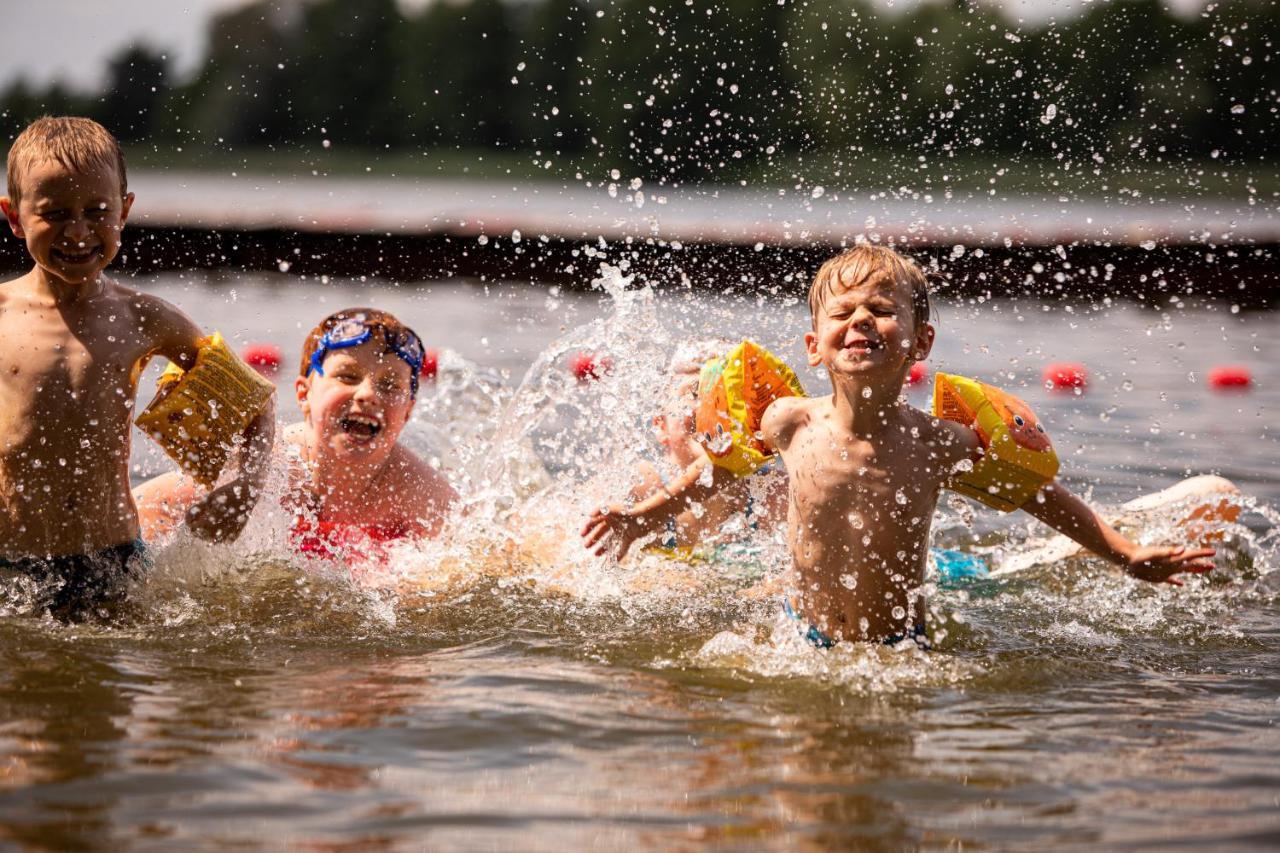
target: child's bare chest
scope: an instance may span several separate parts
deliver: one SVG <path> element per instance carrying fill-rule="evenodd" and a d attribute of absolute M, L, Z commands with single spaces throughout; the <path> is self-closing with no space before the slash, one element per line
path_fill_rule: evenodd
<path fill-rule="evenodd" d="M 890 518 L 909 518 L 930 511 L 936 500 L 937 487 L 931 478 L 922 476 L 916 461 L 922 452 L 918 442 L 902 439 L 878 443 L 854 438 L 819 434 L 797 447 L 787 465 L 793 479 L 793 500 L 801 510 L 816 515 L 828 515 L 874 517 L 883 524 Z"/>
<path fill-rule="evenodd" d="M 136 381 L 136 367 L 145 352 L 139 343 L 124 338 L 97 324 L 86 324 L 73 328 L 41 312 L 4 312 L 0 317 L 0 429 L 10 436 L 34 425 L 72 427 L 99 421 L 114 421 L 127 418 L 132 408 Z"/>

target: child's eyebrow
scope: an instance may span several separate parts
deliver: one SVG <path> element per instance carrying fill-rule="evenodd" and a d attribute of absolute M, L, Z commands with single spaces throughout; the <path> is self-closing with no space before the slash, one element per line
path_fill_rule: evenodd
<path fill-rule="evenodd" d="M 847 290 L 837 295 L 831 302 L 832 307 L 840 307 L 850 304 L 856 304 L 860 302 L 870 302 L 875 301 L 892 303 L 896 305 L 898 301 L 892 289 L 882 289 L 878 288 L 869 292 L 865 289 L 858 288 Z"/>

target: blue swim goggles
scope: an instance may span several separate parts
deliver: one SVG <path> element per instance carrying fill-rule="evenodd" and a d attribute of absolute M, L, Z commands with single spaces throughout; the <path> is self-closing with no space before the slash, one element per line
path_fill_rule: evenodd
<path fill-rule="evenodd" d="M 407 328 L 393 330 L 380 323 L 369 321 L 367 315 L 358 313 L 344 318 L 337 323 L 319 339 L 317 348 L 311 357 L 306 376 L 314 372 L 324 376 L 323 361 L 329 352 L 358 346 L 370 341 L 376 329 L 382 331 L 387 351 L 394 354 L 411 367 L 411 393 L 415 399 L 419 388 L 419 377 L 424 361 L 424 348 L 418 334 Z"/>

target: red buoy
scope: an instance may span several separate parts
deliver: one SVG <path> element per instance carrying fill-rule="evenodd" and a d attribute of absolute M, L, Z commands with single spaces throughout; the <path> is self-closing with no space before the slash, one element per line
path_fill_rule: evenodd
<path fill-rule="evenodd" d="M 1087 387 L 1088 381 L 1087 369 L 1082 363 L 1070 362 L 1059 362 L 1047 365 L 1044 369 L 1042 377 L 1046 388 L 1052 390 L 1066 391 L 1077 390 L 1082 391 Z"/>
<path fill-rule="evenodd" d="M 1211 388 L 1219 390 L 1242 389 L 1252 386 L 1253 380 L 1251 372 L 1248 367 L 1241 365 L 1224 365 L 1215 367 L 1208 372 L 1207 379 L 1208 383 Z"/>
<path fill-rule="evenodd" d="M 593 353 L 586 351 L 579 351 L 570 358 L 570 368 L 579 382 L 597 381 L 607 374 L 612 373 L 613 361 L 607 356 L 598 357 Z"/>
<path fill-rule="evenodd" d="M 923 362 L 918 361 L 911 364 L 906 380 L 907 386 L 915 386 L 925 381 L 929 371 Z"/>
<path fill-rule="evenodd" d="M 434 348 L 424 348 L 423 353 L 423 359 L 420 374 L 421 378 L 427 380 L 435 380 L 438 374 L 439 358 L 439 351 Z"/>
<path fill-rule="evenodd" d="M 282 359 L 281 349 L 272 344 L 263 343 L 261 344 L 250 344 L 244 347 L 242 354 L 244 361 L 264 376 L 274 376 L 279 369 Z"/>

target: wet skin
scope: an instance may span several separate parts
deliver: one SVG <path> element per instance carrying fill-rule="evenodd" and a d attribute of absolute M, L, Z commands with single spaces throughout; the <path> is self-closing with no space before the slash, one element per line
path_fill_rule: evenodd
<path fill-rule="evenodd" d="M 906 404 L 902 387 L 911 362 L 927 357 L 935 337 L 932 327 L 913 319 L 910 286 L 884 275 L 874 276 L 833 295 L 819 308 L 813 330 L 805 336 L 810 365 L 827 367 L 834 393 L 824 398 L 782 398 L 767 409 L 761 424 L 767 442 L 778 449 L 790 474 L 789 532 L 798 611 L 834 640 L 877 640 L 902 635 L 923 621 L 923 604 L 914 592 L 922 583 L 930 528 L 938 497 L 963 460 L 976 460 L 980 446 L 977 434 L 967 426 L 936 419 Z M 1021 509 L 1144 581 L 1176 583 L 1175 573 L 1211 571 L 1214 549 L 1173 546 L 1139 546 L 1121 535 L 1058 482 L 1048 485 Z"/>
<path fill-rule="evenodd" d="M 834 639 L 875 640 L 900 633 L 923 618 L 922 604 L 910 595 L 923 581 L 929 526 L 948 472 L 977 448 L 973 433 L 937 420 L 905 404 L 901 397 L 903 381 L 912 361 L 926 356 L 932 344 L 932 328 L 913 322 L 910 287 L 884 276 L 832 295 L 822 307 L 813 331 L 805 335 L 809 363 L 827 367 L 835 394 L 819 398 L 785 398 L 772 404 L 761 423 L 767 441 L 779 449 L 790 476 L 789 526 L 797 609 L 811 622 Z"/>
<path fill-rule="evenodd" d="M 285 436 L 305 461 L 305 469 L 291 472 L 295 497 L 311 504 L 319 520 L 350 524 L 401 525 L 415 535 L 433 536 L 439 532 L 448 508 L 458 497 L 442 475 L 397 441 L 415 406 L 410 387 L 411 368 L 400 358 L 372 342 L 328 354 L 323 363 L 324 374 L 298 378 L 294 383 L 304 421 L 289 428 Z"/>
<path fill-rule="evenodd" d="M 19 204 L 5 200 L 3 207 L 14 234 L 24 240 L 35 265 L 28 274 L 0 285 L 0 557 L 9 558 L 87 553 L 134 540 L 139 532 L 129 485 L 130 424 L 139 376 L 149 357 L 159 354 L 184 364 L 192 363 L 199 328 L 168 303 L 111 282 L 101 273 L 118 252 L 121 232 L 133 199 L 120 194 L 120 180 L 113 165 L 93 174 L 77 174 L 54 161 L 37 162 L 23 177 Z"/>
<path fill-rule="evenodd" d="M 323 372 L 295 379 L 295 391 L 304 420 L 286 428 L 283 438 L 292 451 L 288 472 L 289 489 L 281 500 L 290 510 L 326 523 L 397 528 L 412 536 L 437 536 L 457 495 L 444 477 L 397 440 L 412 414 L 411 369 L 403 360 L 372 342 L 329 353 L 322 363 Z M 199 496 L 195 484 L 174 471 L 147 482 L 135 490 L 147 538 L 165 536 L 183 521 L 182 509 Z"/>

